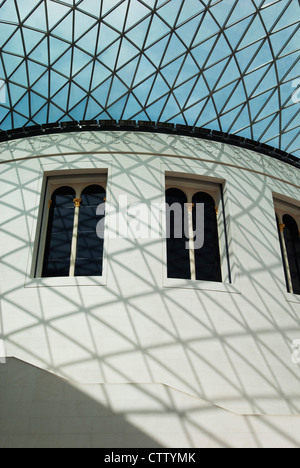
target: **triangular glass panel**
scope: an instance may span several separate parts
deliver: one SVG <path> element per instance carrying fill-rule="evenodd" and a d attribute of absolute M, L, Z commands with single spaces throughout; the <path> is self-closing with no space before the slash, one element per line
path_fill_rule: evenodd
<path fill-rule="evenodd" d="M 257 119 L 261 119 L 269 116 L 279 111 L 280 108 L 279 103 L 279 97 L 277 92 L 276 91 L 271 93 L 271 98 L 267 101 L 265 103 L 261 111 L 257 117 Z"/>
<path fill-rule="evenodd" d="M 46 69 L 46 68 L 30 60 L 28 60 L 27 63 L 29 76 L 30 86 L 31 86 L 45 73 Z"/>
<path fill-rule="evenodd" d="M 24 21 L 27 16 L 33 11 L 36 6 L 36 0 L 27 0 L 25 1 L 19 1 L 18 4 L 18 8 L 20 16 L 21 21 Z"/>
<path fill-rule="evenodd" d="M 30 55 L 30 59 L 37 61 L 48 66 L 48 45 L 47 38 L 45 38 L 35 49 L 31 51 Z"/>
<path fill-rule="evenodd" d="M 300 138 L 299 127 L 297 128 L 292 130 L 288 132 L 284 132 L 281 136 L 282 145 L 283 149 L 289 153 L 293 151 L 294 150 L 299 148 L 300 140 Z"/>
<path fill-rule="evenodd" d="M 172 35 L 167 49 L 163 60 L 162 66 L 164 66 L 172 61 L 173 61 L 183 54 L 187 53 L 187 49 L 186 48 L 179 39 L 176 35 Z"/>
<path fill-rule="evenodd" d="M 167 34 L 170 33 L 170 28 L 156 15 L 155 15 L 152 20 L 150 30 L 149 30 L 147 39 L 146 46 L 147 47 L 156 42 L 162 38 Z"/>
<path fill-rule="evenodd" d="M 200 28 L 194 41 L 194 45 L 198 45 L 200 43 L 214 36 L 220 32 L 220 28 L 216 21 L 215 22 L 213 15 L 209 12 L 211 11 L 207 10 Z"/>
<path fill-rule="evenodd" d="M 199 25 L 199 17 L 198 17 L 191 20 L 180 27 L 176 29 L 176 33 L 188 48 L 192 46 L 195 35 Z"/>
<path fill-rule="evenodd" d="M 119 53 L 119 57 L 117 65 L 117 69 L 123 66 L 124 64 L 129 62 L 138 55 L 139 55 L 139 50 L 132 44 L 128 40 L 124 38 L 121 44 L 121 48 Z"/>
<path fill-rule="evenodd" d="M 79 87 L 74 83 L 73 84 L 72 82 L 70 91 L 69 108 L 71 109 L 76 106 L 78 102 L 82 101 L 85 96 L 86 98 L 86 92 Z"/>
<path fill-rule="evenodd" d="M 108 106 L 114 103 L 115 101 L 120 99 L 124 94 L 128 93 L 128 89 L 116 76 L 115 78 L 114 76 L 112 85 L 108 99 Z"/>
<path fill-rule="evenodd" d="M 276 25 L 273 31 L 277 31 L 291 25 L 292 24 L 299 20 L 299 5 L 292 1 L 288 5 L 284 2 L 282 6 L 283 11 L 285 9 L 284 13 L 279 21 Z"/>
<path fill-rule="evenodd" d="M 216 111 L 214 107 L 213 103 L 211 99 L 209 99 L 202 109 L 202 113 L 198 120 L 197 121 L 196 126 L 201 127 L 205 126 L 206 125 L 210 122 L 216 119 Z"/>
<path fill-rule="evenodd" d="M 25 26 L 29 26 L 33 28 L 37 28 L 37 24 L 40 30 L 47 31 L 47 27 L 44 2 L 34 9 L 34 10 L 30 16 L 25 22 Z M 27 4 L 25 3 L 27 2 L 22 2 L 23 3 Z"/>
<path fill-rule="evenodd" d="M 52 64 L 69 49 L 70 49 L 70 45 L 65 42 L 50 36 L 50 48 L 49 46 L 50 52 L 50 59 Z"/>
<path fill-rule="evenodd" d="M 230 24 L 232 24 L 242 20 L 243 19 L 247 16 L 256 13 L 256 9 L 254 4 L 252 0 L 243 0 L 242 2 L 238 0 L 235 4 L 235 7 L 233 13 L 232 13 L 228 22 Z"/>
<path fill-rule="evenodd" d="M 49 122 L 57 122 L 61 120 L 64 117 L 65 113 L 61 111 L 63 110 L 58 109 L 54 104 L 50 103 L 49 108 Z"/>
<path fill-rule="evenodd" d="M 199 75 L 200 71 L 195 62 L 190 54 L 182 57 L 172 64 L 167 67 L 168 75 L 165 72 L 164 75 L 170 84 L 176 79 L 174 83 L 178 86 L 183 83 L 194 77 Z M 179 71 L 177 79 L 176 78 Z"/>
<path fill-rule="evenodd" d="M 78 9 L 88 13 L 96 18 L 98 18 L 100 14 L 101 5 L 99 2 L 99 4 L 96 8 L 95 4 L 95 0 L 81 0 L 80 4 L 78 5 Z"/>
<path fill-rule="evenodd" d="M 27 93 L 27 89 L 23 87 L 21 87 L 12 83 L 10 83 L 9 88 L 11 98 L 11 102 L 12 106 L 16 106 L 14 105 Z"/>
<path fill-rule="evenodd" d="M 15 4 L 16 6 L 15 0 L 6 0 L 6 1 L 1 7 L 1 20 L 3 21 L 7 21 L 15 23 L 19 23 L 19 19 L 17 14 Z"/>
<path fill-rule="evenodd" d="M 75 75 L 81 70 L 88 65 L 89 62 L 91 62 L 91 57 L 85 53 L 75 47 L 74 46 L 73 53 L 72 71 L 72 75 Z"/>
<path fill-rule="evenodd" d="M 104 82 L 110 75 L 111 77 L 111 71 L 109 71 L 106 67 L 96 60 L 94 63 L 94 68 L 92 84 L 91 88 L 94 89 Z"/>
<path fill-rule="evenodd" d="M 33 90 L 38 93 L 39 93 L 44 96 L 47 96 L 48 94 L 49 80 L 49 72 L 47 71 L 35 84 L 32 89 Z"/>
<path fill-rule="evenodd" d="M 87 90 L 88 90 L 91 82 L 93 69 L 94 64 L 92 61 L 91 63 L 87 65 L 84 69 L 73 77 L 73 81 L 74 81 Z"/>
<path fill-rule="evenodd" d="M 134 86 L 143 81 L 148 77 L 157 72 L 156 68 L 152 65 L 150 61 L 144 56 L 142 56 L 137 72 L 134 83 Z"/>
<path fill-rule="evenodd" d="M 112 12 L 111 12 L 106 16 L 105 17 L 105 22 L 109 23 L 112 27 L 120 32 L 122 32 L 124 28 L 124 22 L 126 17 L 127 3 L 128 2 L 122 2 L 114 8 Z"/>
<path fill-rule="evenodd" d="M 106 105 L 110 89 L 111 89 L 112 82 L 112 78 L 110 78 L 94 90 L 93 95 L 93 96 L 95 99 L 95 101 L 98 101 L 104 109 L 106 106 Z"/>
<path fill-rule="evenodd" d="M 47 13 L 49 28 L 50 32 L 53 28 L 59 21 L 62 18 L 69 12 L 70 12 L 70 8 L 59 3 L 58 2 L 54 2 L 50 0 L 47 0 Z"/>
<path fill-rule="evenodd" d="M 55 72 L 52 68 L 50 71 L 50 96 L 51 96 L 57 93 L 68 81 L 68 79 Z"/>
<path fill-rule="evenodd" d="M 155 44 L 147 49 L 146 48 L 145 55 L 157 66 L 159 66 L 161 62 L 163 54 L 167 47 L 169 38 L 165 37 L 156 44 Z"/>
<path fill-rule="evenodd" d="M 216 106 L 218 110 L 218 112 L 223 112 L 226 104 L 230 98 L 237 86 L 237 82 L 236 82 L 227 86 L 216 92 L 214 92 L 213 97 Z"/>
<path fill-rule="evenodd" d="M 72 62 L 72 55 L 71 50 L 68 50 L 53 66 L 54 69 L 67 77 L 70 75 L 71 66 Z"/>
<path fill-rule="evenodd" d="M 278 114 L 277 117 L 272 116 L 266 119 L 265 120 L 265 128 L 260 138 L 264 143 L 266 143 L 270 140 L 276 137 L 280 134 L 280 122 Z"/>
<path fill-rule="evenodd" d="M 222 2 L 218 3 L 210 8 L 210 11 L 213 16 L 218 24 L 219 24 L 221 28 L 226 24 L 229 16 L 229 14 L 232 8 L 232 3 L 234 2 L 230 1 L 232 2 Z M 234 23 L 230 19 L 229 23 Z"/>
<path fill-rule="evenodd" d="M 266 102 L 271 98 L 272 92 L 273 91 L 269 91 L 256 97 L 249 100 L 249 104 L 251 113 L 252 121 L 255 121 L 260 113 L 261 113 Z"/>
<path fill-rule="evenodd" d="M 143 46 L 146 37 L 146 33 L 148 29 L 150 22 L 150 17 L 139 23 L 130 30 L 127 31 L 126 36 L 126 37 L 132 41 L 137 45 Z"/>
<path fill-rule="evenodd" d="M 51 101 L 62 109 L 66 109 L 67 107 L 69 90 L 70 86 L 69 84 L 68 84 L 64 86 L 62 90 L 61 90 L 54 96 L 52 96 Z"/>
<path fill-rule="evenodd" d="M 146 111 L 149 116 L 150 120 L 157 122 L 159 120 L 159 116 L 160 116 L 163 110 L 163 108 L 165 104 L 166 98 L 163 98 L 149 106 L 147 106 Z"/>
<path fill-rule="evenodd" d="M 277 85 L 277 78 L 276 73 L 274 67 L 271 67 L 267 74 L 264 76 L 263 80 L 256 90 L 255 91 L 255 95 L 259 94 L 273 88 Z"/>
<path fill-rule="evenodd" d="M 265 41 L 262 46 L 258 53 L 251 64 L 249 71 L 250 72 L 255 69 L 273 62 L 273 58 L 272 54 L 270 50 L 269 43 L 268 41 Z"/>
<path fill-rule="evenodd" d="M 239 47 L 239 49 L 241 49 L 253 43 L 262 38 L 265 38 L 266 33 L 262 23 L 259 17 L 256 17 L 252 23 L 247 33 L 241 43 Z"/>
<path fill-rule="evenodd" d="M 180 24 L 184 22 L 195 15 L 199 15 L 204 9 L 204 7 L 202 3 L 197 0 L 190 0 L 187 2 L 183 2 L 183 6 L 179 17 L 178 24 Z M 197 17 L 198 21 L 199 23 L 199 17 L 198 19 Z"/>
<path fill-rule="evenodd" d="M 100 31 L 98 43 L 97 48 L 97 54 L 101 54 L 106 48 L 115 42 L 116 42 L 116 40 L 120 38 L 120 34 L 115 31 L 102 22 L 100 25 Z"/>
<path fill-rule="evenodd" d="M 7 52 L 14 53 L 15 55 L 16 51 L 19 55 L 25 55 L 25 52 L 23 46 L 22 37 L 19 29 L 18 29 L 11 38 L 6 44 L 3 48 L 3 50 Z"/>
<path fill-rule="evenodd" d="M 182 3 L 182 0 L 172 0 L 172 2 L 168 2 L 158 10 L 158 14 L 164 21 L 168 23 L 171 28 L 173 28 L 175 24 L 175 22 L 178 16 L 178 12 L 180 11 L 180 7 Z M 189 0 L 189 4 L 193 2 L 193 0 Z"/>
<path fill-rule="evenodd" d="M 16 128 L 20 128 L 24 126 L 26 126 L 27 122 L 28 122 L 28 118 L 25 117 L 16 112 L 12 112 L 13 116 L 13 127 Z"/>
<path fill-rule="evenodd" d="M 3 46 L 17 30 L 17 29 L 16 25 L 1 23 L 1 29 L 0 44 L 3 49 Z M 0 18 L 2 19 L 1 16 Z"/>
<path fill-rule="evenodd" d="M 196 78 L 193 78 L 193 79 L 182 85 L 173 90 L 174 94 L 180 105 L 181 109 L 184 108 L 186 102 L 187 102 L 192 91 L 196 81 Z"/>
<path fill-rule="evenodd" d="M 117 75 L 129 86 L 127 87 L 131 87 L 135 74 L 139 60 L 138 58 L 135 59 L 130 61 L 126 66 L 119 69 Z"/>
<path fill-rule="evenodd" d="M 47 101 L 42 97 L 33 92 L 30 92 L 30 96 L 31 114 L 33 115 L 39 111 L 46 103 L 47 105 Z"/>
<path fill-rule="evenodd" d="M 207 62 L 209 55 L 213 49 L 214 45 L 216 41 L 216 38 L 213 38 L 206 41 L 191 50 L 191 53 L 195 60 L 195 62 L 201 70 L 204 66 Z"/>
<path fill-rule="evenodd" d="M 48 116 L 48 105 L 47 103 L 44 107 L 37 112 L 36 113 L 36 109 L 33 110 L 32 115 L 34 120 L 36 124 L 41 123 L 49 123 L 47 118 Z"/>
<path fill-rule="evenodd" d="M 224 33 L 229 41 L 231 47 L 234 51 L 237 48 L 242 39 L 245 35 L 248 27 L 250 23 L 253 19 L 253 17 L 249 17 L 251 18 L 246 18 L 246 19 L 231 26 L 230 26 L 226 28 Z"/>
<path fill-rule="evenodd" d="M 91 54 L 93 57 L 97 51 L 96 48 L 96 43 L 98 32 L 98 26 L 95 26 L 95 27 L 85 34 L 81 39 L 76 42 L 76 46 L 82 49 L 87 53 Z"/>
<path fill-rule="evenodd" d="M 136 87 L 133 88 L 133 91 L 138 100 L 142 103 L 145 104 L 148 100 L 149 93 L 156 77 L 156 75 L 153 75 L 153 76 L 143 82 Z"/>
<path fill-rule="evenodd" d="M 118 57 L 118 53 L 120 46 L 120 40 L 119 40 L 111 46 L 100 54 L 98 57 L 99 61 L 101 61 L 101 62 L 112 70 L 115 68 L 116 61 Z"/>
<path fill-rule="evenodd" d="M 269 67 L 268 66 L 259 69 L 255 71 L 250 74 L 247 74 L 244 78 L 244 83 L 245 81 L 248 96 L 251 97 L 255 89 L 258 85 L 258 84 L 263 77 L 268 71 Z"/>
<path fill-rule="evenodd" d="M 204 97 L 208 97 L 209 95 L 209 91 L 205 82 L 203 76 L 200 76 L 192 93 L 186 107 L 194 105 L 197 102 L 201 101 Z"/>
<path fill-rule="evenodd" d="M 227 42 L 224 37 L 224 35 L 221 35 L 212 52 L 206 65 L 206 67 L 208 67 L 218 62 L 226 57 L 231 56 L 232 54 L 230 47 L 229 47 Z"/>
<path fill-rule="evenodd" d="M 53 29 L 52 34 L 57 36 L 71 44 L 73 40 L 73 16 L 71 13 L 65 18 Z"/>
<path fill-rule="evenodd" d="M 93 119 L 103 111 L 103 107 L 100 106 L 94 99 L 90 97 L 88 100 L 88 103 L 86 111 L 86 118 L 89 119 Z"/>
<path fill-rule="evenodd" d="M 233 122 L 229 129 L 229 133 L 240 133 L 243 129 L 247 127 L 251 128 L 251 123 L 247 106 L 245 104 L 239 108 L 237 116 L 238 116 L 237 121 L 236 119 L 235 123 Z"/>
<path fill-rule="evenodd" d="M 23 86 L 29 86 L 29 84 L 27 80 L 27 69 L 24 61 L 19 68 L 14 72 L 10 78 L 11 81 L 18 83 L 22 83 Z"/>
<path fill-rule="evenodd" d="M 127 30 L 137 24 L 146 16 L 150 14 L 149 10 L 147 7 L 137 0 L 131 0 L 130 4 L 130 8 L 127 16 L 126 27 Z"/>
<path fill-rule="evenodd" d="M 220 79 L 229 61 L 227 58 L 220 63 L 206 70 L 205 70 L 204 74 L 207 81 L 211 90 L 213 90 L 216 85 L 218 82 L 218 80 L 220 84 Z"/>
<path fill-rule="evenodd" d="M 127 97 L 124 96 L 124 97 L 108 107 L 107 112 L 109 112 L 112 117 L 112 119 L 118 120 L 123 111 L 125 104 L 126 106 Z"/>
<path fill-rule="evenodd" d="M 87 97 L 84 98 L 84 99 L 77 103 L 74 101 L 76 106 L 72 107 L 73 102 L 71 101 L 70 100 L 69 110 L 70 108 L 69 113 L 73 120 L 83 120 L 86 108 L 87 101 Z"/>
<path fill-rule="evenodd" d="M 244 85 L 241 81 L 236 88 L 233 94 L 229 100 L 223 112 L 225 112 L 235 108 L 241 104 L 247 101 L 244 89 Z"/>
<path fill-rule="evenodd" d="M 247 47 L 242 50 L 241 50 L 235 54 L 235 58 L 237 61 L 242 73 L 245 73 L 249 68 L 252 57 L 254 56 L 260 47 L 263 41 L 259 41 L 251 46 Z"/>
<path fill-rule="evenodd" d="M 122 118 L 128 120 L 129 120 L 133 119 L 135 115 L 139 114 L 141 111 L 141 106 L 133 95 L 130 95 L 125 109 Z"/>
<path fill-rule="evenodd" d="M 75 15 L 75 28 L 74 35 L 75 41 L 76 41 L 86 34 L 88 30 L 92 28 L 95 24 L 98 24 L 95 19 L 96 18 L 91 18 L 90 16 L 80 12 L 79 10 L 76 10 Z"/>
<path fill-rule="evenodd" d="M 150 95 L 147 101 L 150 104 L 155 101 L 156 101 L 162 97 L 170 92 L 170 89 L 166 82 L 160 74 L 158 74 L 156 78 Z"/>
<path fill-rule="evenodd" d="M 8 77 L 19 67 L 24 60 L 24 58 L 23 57 L 19 57 L 8 54 L 7 54 L 3 52 L 2 55 L 4 64 L 5 64 L 6 73 Z M 1 78 L 4 78 L 4 73 L 2 74 L 1 72 Z"/>

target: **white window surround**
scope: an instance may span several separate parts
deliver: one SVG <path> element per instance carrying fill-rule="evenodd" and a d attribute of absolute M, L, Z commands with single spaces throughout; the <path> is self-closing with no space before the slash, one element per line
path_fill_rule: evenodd
<path fill-rule="evenodd" d="M 164 288 L 190 289 L 234 293 L 240 294 L 239 272 L 236 271 L 236 265 L 235 256 L 232 248 L 233 245 L 228 212 L 224 215 L 225 198 L 222 202 L 221 186 L 225 189 L 226 183 L 224 179 L 217 179 L 213 177 L 207 177 L 178 172 L 178 165 L 176 171 L 177 172 L 165 171 L 165 191 L 170 188 L 176 188 L 184 192 L 187 197 L 188 203 L 191 203 L 194 195 L 199 192 L 204 192 L 208 194 L 213 198 L 215 202 L 218 225 L 222 277 L 222 283 L 197 280 L 193 279 L 189 280 L 168 278 L 167 271 L 166 239 L 164 239 Z M 227 190 L 224 190 L 223 198 L 227 196 Z M 226 221 L 227 241 L 226 243 L 225 225 Z M 227 198 L 226 202 L 227 208 L 230 202 Z M 233 270 L 232 265 L 234 265 L 235 272 Z M 230 274 L 232 281 L 230 284 Z"/>
<path fill-rule="evenodd" d="M 102 276 L 75 277 L 75 276 L 47 278 L 42 278 L 41 275 L 43 265 L 45 245 L 47 233 L 49 210 L 48 205 L 52 195 L 57 188 L 61 187 L 68 186 L 74 189 L 76 194 L 76 198 L 80 198 L 82 191 L 87 187 L 91 185 L 98 185 L 103 187 L 106 191 L 106 198 L 108 198 L 109 189 L 108 180 L 109 168 L 90 169 L 86 168 L 81 170 L 59 170 L 55 171 L 56 164 L 46 164 L 55 170 L 47 171 L 42 171 L 43 184 L 39 197 L 40 202 L 39 211 L 37 218 L 36 229 L 33 229 L 32 242 L 32 249 L 29 257 L 26 277 L 25 282 L 25 288 L 48 287 L 97 286 L 107 286 L 107 264 L 108 238 L 104 240 L 103 263 L 103 272 Z M 105 218 L 105 231 L 106 229 L 106 220 Z"/>
<path fill-rule="evenodd" d="M 286 272 L 288 284 L 291 292 L 293 289 L 292 282 L 291 280 L 289 262 L 288 262 L 286 246 L 284 234 L 284 223 L 283 219 L 285 215 L 289 215 L 294 219 L 297 224 L 300 236 L 300 201 L 296 200 L 273 193 L 273 197 L 275 212 L 278 219 L 279 225 L 279 234 L 281 238 L 281 242 L 283 251 L 283 266 Z M 284 282 L 286 300 L 289 302 L 296 303 L 300 304 L 300 295 L 295 294 L 286 290 L 286 286 Z"/>

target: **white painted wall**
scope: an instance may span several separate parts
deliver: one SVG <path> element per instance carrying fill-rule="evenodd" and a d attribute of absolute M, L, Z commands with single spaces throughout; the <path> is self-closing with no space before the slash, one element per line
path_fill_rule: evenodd
<path fill-rule="evenodd" d="M 226 145 L 183 137 L 158 134 L 109 132 L 101 133 L 88 132 L 40 137 L 0 144 L 0 259 L 1 326 L 7 354 L 80 384 L 153 384 L 163 384 L 197 398 L 240 414 L 295 415 L 300 412 L 299 367 L 291 361 L 292 341 L 300 338 L 300 297 L 287 294 L 276 226 L 272 193 L 300 202 L 300 173 L 297 169 L 263 155 Z M 80 171 L 94 169 L 108 169 L 108 201 L 115 203 L 119 195 L 127 194 L 130 202 L 163 202 L 165 172 L 180 173 L 213 180 L 225 180 L 225 194 L 233 278 L 233 285 L 177 283 L 166 279 L 163 239 L 110 239 L 106 244 L 105 274 L 102 280 L 88 279 L 37 280 L 30 277 L 39 218 L 44 176 L 63 171 Z"/>

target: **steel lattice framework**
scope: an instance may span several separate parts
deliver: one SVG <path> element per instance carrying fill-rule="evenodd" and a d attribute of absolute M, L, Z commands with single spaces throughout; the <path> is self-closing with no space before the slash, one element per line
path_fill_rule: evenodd
<path fill-rule="evenodd" d="M 299 60 L 299 4 L 297 0 L 111 0 L 0 0 L 0 106 L 0 130 L 6 130 L 30 125 L 69 120 L 103 119 L 160 121 L 207 128 L 239 135 L 268 144 L 300 157 L 299 114 L 300 97 Z"/>

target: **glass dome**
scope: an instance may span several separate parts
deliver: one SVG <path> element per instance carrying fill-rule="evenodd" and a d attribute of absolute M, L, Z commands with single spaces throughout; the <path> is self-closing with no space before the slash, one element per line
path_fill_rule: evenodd
<path fill-rule="evenodd" d="M 299 52 L 299 4 L 297 0 L 161 0 L 0 0 L 0 130 L 6 130 L 31 125 L 70 120 L 101 119 L 160 121 L 207 128 L 239 135 L 268 144 L 300 157 L 299 114 L 300 93 Z"/>

